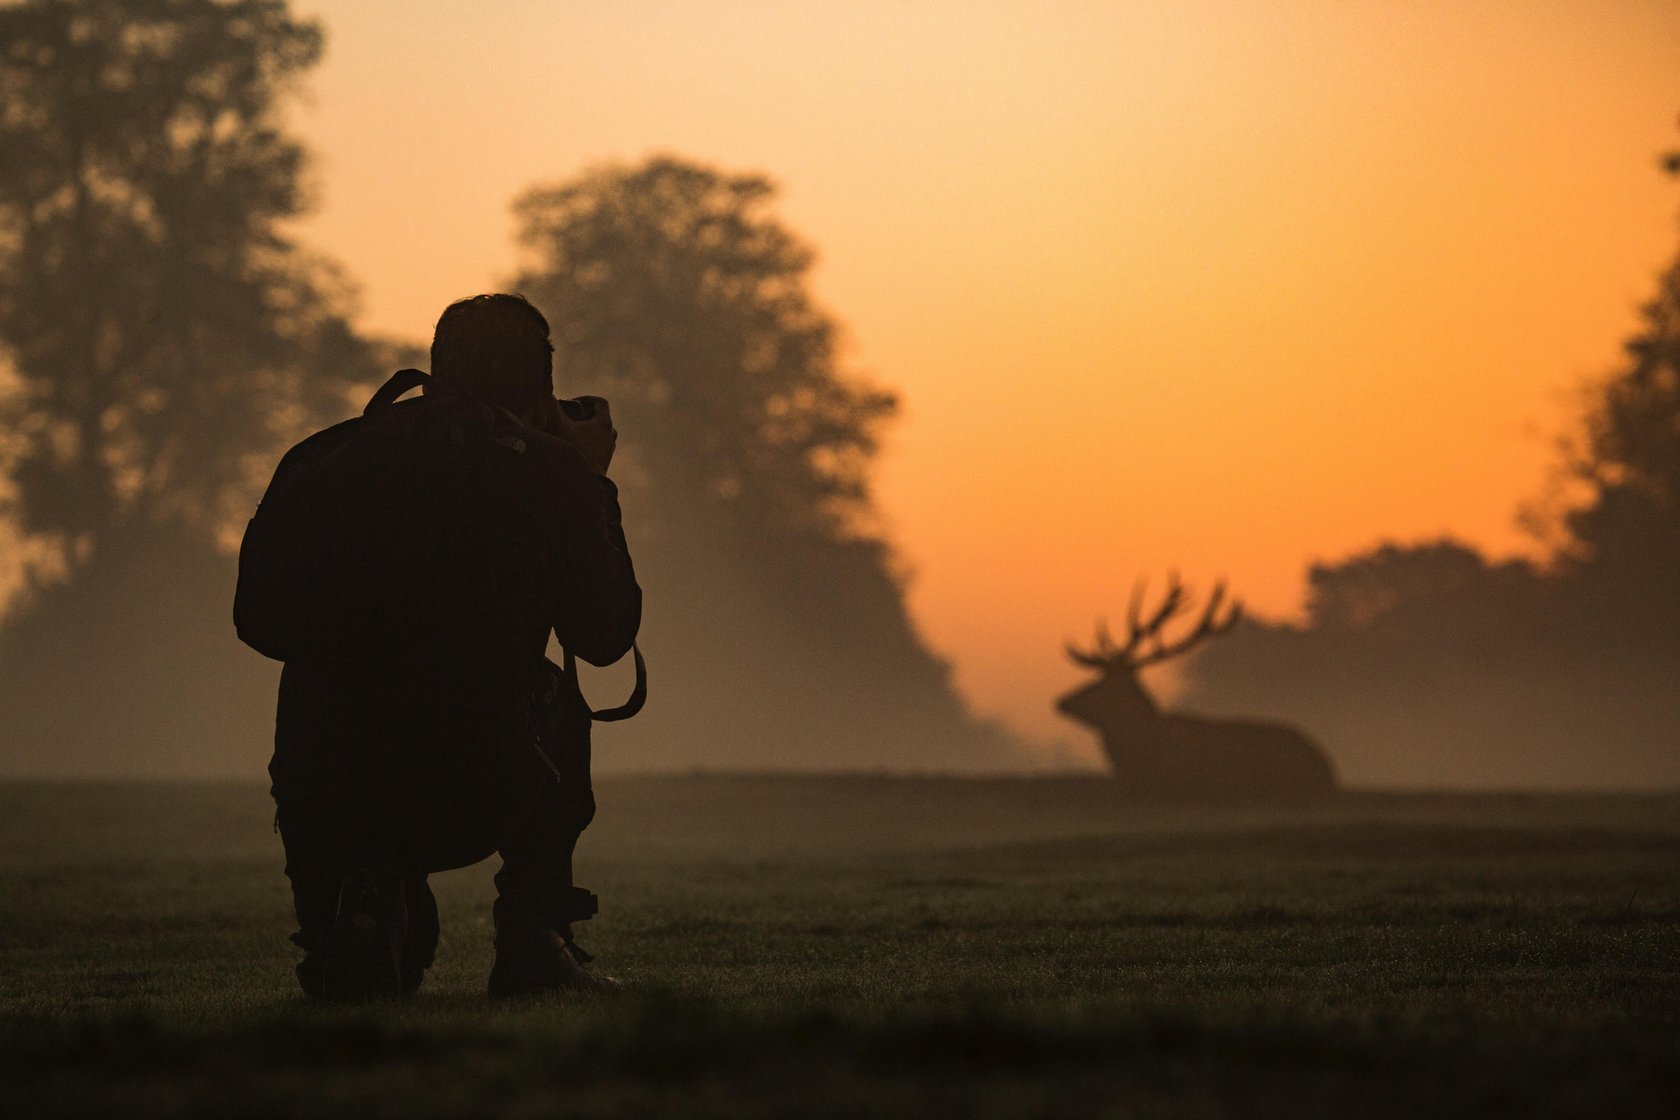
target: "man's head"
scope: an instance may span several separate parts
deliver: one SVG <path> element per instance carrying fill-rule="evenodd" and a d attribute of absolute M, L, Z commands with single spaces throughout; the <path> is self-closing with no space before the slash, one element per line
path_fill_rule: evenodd
<path fill-rule="evenodd" d="M 431 348 L 431 373 L 440 382 L 465 390 L 477 398 L 522 416 L 552 395 L 552 352 L 547 321 L 539 311 L 520 295 L 498 293 L 474 296 L 452 303 L 439 318 Z"/>

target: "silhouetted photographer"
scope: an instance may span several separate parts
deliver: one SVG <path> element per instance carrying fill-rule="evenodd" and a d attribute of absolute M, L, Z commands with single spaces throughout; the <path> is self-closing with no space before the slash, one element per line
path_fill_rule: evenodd
<path fill-rule="evenodd" d="M 271 779 L 305 957 L 296 970 L 306 993 L 341 998 L 414 992 L 433 959 L 438 937 L 437 909 L 425 876 L 500 854 L 492 995 L 610 987 L 575 942 L 571 925 L 596 913 L 596 897 L 572 883 L 572 850 L 596 810 L 590 784 L 590 723 L 634 713 L 645 690 L 639 654 L 637 692 L 626 709 L 592 714 L 578 688 L 572 657 L 606 666 L 630 652 L 640 623 L 641 598 L 622 530 L 616 488 L 606 476 L 618 437 L 605 399 L 556 400 L 548 323 L 524 298 L 499 293 L 458 301 L 442 313 L 431 348 L 432 374 L 402 370 L 374 395 L 363 415 L 311 436 L 284 457 L 242 544 L 235 618 L 243 641 L 283 662 Z M 551 630 L 567 653 L 564 667 L 545 658 Z"/>

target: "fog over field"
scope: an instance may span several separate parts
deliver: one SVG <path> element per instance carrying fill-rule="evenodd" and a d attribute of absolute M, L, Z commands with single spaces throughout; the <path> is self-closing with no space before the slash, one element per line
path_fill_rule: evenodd
<path fill-rule="evenodd" d="M 299 1005 L 290 981 L 287 901 L 258 785 L 0 786 L 0 1108 L 10 1115 L 283 1115 L 329 1108 L 376 1117 L 473 1117 L 495 1110 L 596 1115 L 1031 1116 L 1167 1112 L 1303 1117 L 1670 1116 L 1676 1100 L 1679 806 L 1668 797 L 1353 795 L 1305 810 L 1164 808 L 1119 800 L 1105 779 L 716 778 L 603 780 L 600 817 L 578 850 L 578 875 L 603 901 L 578 936 L 633 987 L 627 996 L 485 1004 L 492 891 L 486 867 L 434 876 L 445 938 L 422 992 L 398 1006 L 328 1008 Z"/>

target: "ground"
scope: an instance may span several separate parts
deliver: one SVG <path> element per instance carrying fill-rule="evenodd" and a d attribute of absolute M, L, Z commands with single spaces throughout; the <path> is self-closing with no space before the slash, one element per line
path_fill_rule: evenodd
<path fill-rule="evenodd" d="M 603 911 L 579 936 L 630 993 L 490 1006 L 481 995 L 490 960 L 488 868 L 437 876 L 444 931 L 439 961 L 420 996 L 403 1004 L 323 1009 L 303 1004 L 292 987 L 288 903 L 267 796 L 259 786 L 0 786 L 0 1115 L 476 1117 L 489 1115 L 856 1116 L 1680 1116 L 1680 795 L 1484 796 L 1353 793 L 1311 808 L 1151 808 L 1128 804 L 1102 779 L 695 777 L 602 781 L 600 817 L 580 848 L 580 881 L 601 893 Z"/>

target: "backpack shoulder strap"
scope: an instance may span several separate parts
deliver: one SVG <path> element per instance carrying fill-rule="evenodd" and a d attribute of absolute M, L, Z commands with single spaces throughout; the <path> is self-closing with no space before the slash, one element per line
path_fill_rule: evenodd
<path fill-rule="evenodd" d="M 430 375 L 420 370 L 412 368 L 406 368 L 397 371 L 376 391 L 364 409 L 363 416 L 370 416 L 386 408 L 407 392 L 417 387 L 428 384 L 431 380 Z"/>

